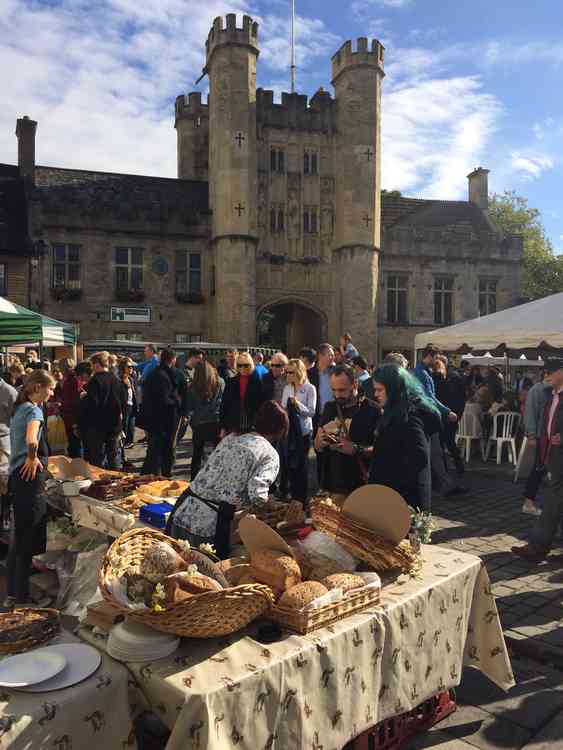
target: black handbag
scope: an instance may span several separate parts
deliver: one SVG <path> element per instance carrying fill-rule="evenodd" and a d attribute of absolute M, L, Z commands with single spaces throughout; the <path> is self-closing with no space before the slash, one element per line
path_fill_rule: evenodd
<path fill-rule="evenodd" d="M 217 556 L 221 559 L 227 559 L 230 554 L 231 524 L 235 514 L 236 508 L 233 504 L 222 501 L 214 501 L 201 497 L 188 488 L 179 498 L 174 509 L 169 516 L 166 528 L 166 533 L 170 533 L 171 525 L 176 511 L 187 497 L 192 497 L 203 503 L 217 514 L 217 521 L 213 543 Z"/>

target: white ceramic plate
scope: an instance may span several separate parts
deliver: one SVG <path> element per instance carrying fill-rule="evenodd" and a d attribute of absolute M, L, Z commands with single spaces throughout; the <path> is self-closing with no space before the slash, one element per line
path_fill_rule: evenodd
<path fill-rule="evenodd" d="M 64 654 L 52 651 L 52 647 L 45 647 L 21 654 L 7 657 L 0 662 L 0 687 L 19 688 L 33 685 L 48 680 L 62 671 L 67 663 Z"/>
<path fill-rule="evenodd" d="M 89 645 L 77 643 L 71 644 L 59 644 L 50 646 L 45 649 L 62 658 L 66 661 L 66 667 L 52 678 L 38 684 L 17 688 L 26 692 L 44 692 L 66 688 L 79 683 L 91 675 L 98 669 L 102 658 L 100 652 L 95 648 Z"/>

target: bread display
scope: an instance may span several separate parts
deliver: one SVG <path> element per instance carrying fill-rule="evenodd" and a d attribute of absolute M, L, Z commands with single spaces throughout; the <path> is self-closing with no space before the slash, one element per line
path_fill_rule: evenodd
<path fill-rule="evenodd" d="M 284 608 L 298 610 L 302 609 L 316 599 L 328 593 L 328 588 L 321 583 L 314 581 L 307 581 L 296 585 L 284 592 L 278 601 L 278 606 Z"/>
<path fill-rule="evenodd" d="M 221 588 L 227 588 L 229 585 L 227 578 L 217 564 L 204 554 L 194 549 L 189 549 L 181 555 L 184 561 L 189 565 L 196 565 L 198 572 L 210 577 L 219 583 Z"/>
<path fill-rule="evenodd" d="M 320 582 L 330 590 L 337 588 L 339 588 L 345 593 L 348 591 L 366 586 L 364 579 L 357 575 L 348 573 L 338 573 L 327 576 Z"/>
<path fill-rule="evenodd" d="M 250 573 L 256 580 L 269 586 L 276 591 L 284 591 L 292 587 L 301 582 L 301 572 L 298 564 L 293 558 L 278 551 L 279 550 L 263 549 L 254 552 L 251 557 L 251 568 Z"/>
<path fill-rule="evenodd" d="M 209 592 L 210 591 L 221 591 L 223 587 L 214 579 L 199 572 L 195 569 L 174 574 L 165 578 L 162 582 L 165 592 L 167 601 L 176 602 L 176 593 L 178 590 L 190 596 Z M 183 595 L 179 600 L 187 598 Z"/>

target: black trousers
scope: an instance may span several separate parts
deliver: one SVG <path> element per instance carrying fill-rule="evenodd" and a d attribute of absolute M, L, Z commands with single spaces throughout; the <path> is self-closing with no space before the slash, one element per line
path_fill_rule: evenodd
<path fill-rule="evenodd" d="M 311 446 L 311 435 L 307 435 L 303 437 L 303 443 L 304 459 L 299 468 L 293 469 L 289 464 L 288 471 L 290 492 L 292 499 L 300 500 L 305 505 L 307 501 L 308 492 L 309 453 Z"/>
<path fill-rule="evenodd" d="M 175 428 L 171 431 L 167 431 L 149 432 L 147 439 L 147 451 L 142 469 L 142 474 L 153 474 L 162 475 L 166 477 L 171 477 L 172 471 L 176 457 L 176 437 L 177 429 Z"/>
<path fill-rule="evenodd" d="M 34 480 L 28 481 L 23 480 L 20 475 L 21 465 L 9 477 L 9 492 L 13 509 L 14 526 L 11 530 L 10 543 L 6 564 L 7 572 L 7 595 L 15 598 L 19 604 L 30 600 L 29 582 L 33 555 L 44 553 L 46 546 L 47 506 L 44 490 L 46 472 L 38 472 Z"/>
<path fill-rule="evenodd" d="M 67 452 L 69 458 L 82 458 L 83 452 L 81 439 L 77 437 L 75 433 L 71 429 L 70 434 L 67 429 Z"/>
<path fill-rule="evenodd" d="M 107 470 L 117 470 L 117 462 L 118 440 L 117 435 L 105 433 L 94 429 L 88 429 L 84 437 L 85 459 L 92 465 L 103 468 L 105 458 Z"/>
<path fill-rule="evenodd" d="M 218 423 L 203 423 L 192 428 L 193 442 L 193 448 L 191 466 L 191 481 L 195 478 L 200 469 L 205 445 L 211 443 L 215 448 L 219 442 L 219 427 Z"/>
<path fill-rule="evenodd" d="M 458 428 L 458 423 L 453 423 L 448 421 L 443 425 L 442 438 L 443 442 L 446 448 L 453 459 L 456 466 L 459 464 L 463 465 L 463 463 L 459 448 L 456 442 L 456 436 Z"/>
<path fill-rule="evenodd" d="M 536 449 L 533 469 L 530 473 L 526 481 L 524 493 L 524 497 L 535 501 L 538 492 L 543 480 L 546 475 L 547 471 L 545 467 L 539 465 L 539 440 L 536 444 Z"/>

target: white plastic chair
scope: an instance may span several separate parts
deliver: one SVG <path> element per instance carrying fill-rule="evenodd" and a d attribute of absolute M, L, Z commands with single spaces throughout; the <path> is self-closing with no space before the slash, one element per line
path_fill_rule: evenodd
<path fill-rule="evenodd" d="M 473 411 L 468 411 L 466 408 L 460 421 L 456 438 L 457 443 L 464 443 L 463 450 L 466 464 L 470 461 L 471 453 L 471 444 L 473 440 L 479 440 L 481 445 L 481 454 L 484 461 L 484 442 L 482 438 L 483 433 L 482 426 L 477 413 Z"/>
<path fill-rule="evenodd" d="M 517 430 L 521 420 L 521 415 L 517 412 L 498 412 L 494 415 L 492 429 L 485 450 L 485 461 L 487 461 L 489 456 L 490 450 L 493 442 L 497 443 L 497 464 L 501 463 L 503 447 L 506 443 L 509 447 L 509 458 L 515 466 L 517 462 L 516 437 Z"/>

